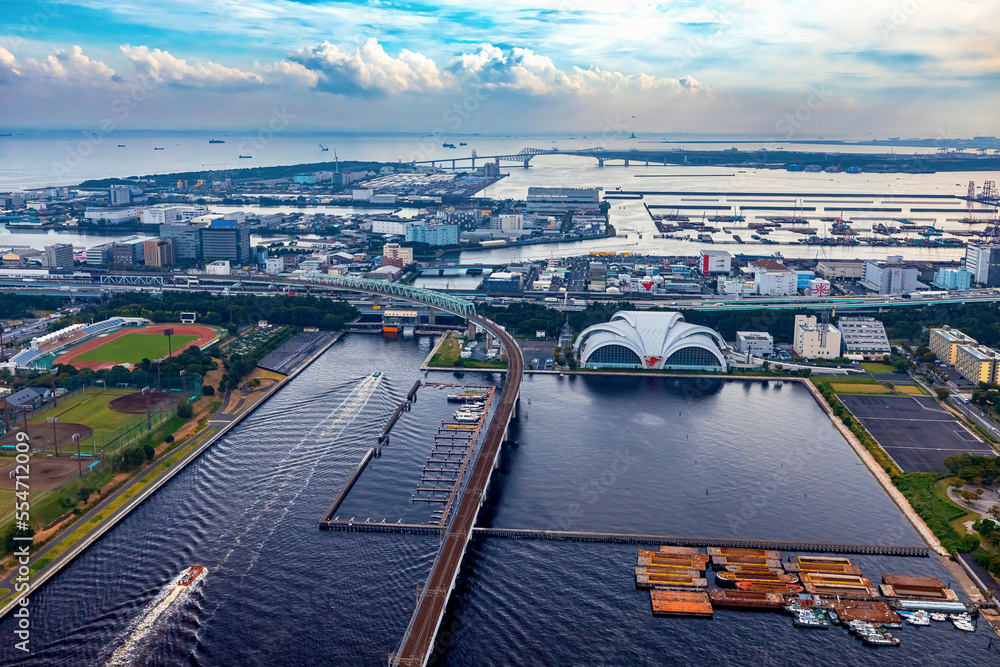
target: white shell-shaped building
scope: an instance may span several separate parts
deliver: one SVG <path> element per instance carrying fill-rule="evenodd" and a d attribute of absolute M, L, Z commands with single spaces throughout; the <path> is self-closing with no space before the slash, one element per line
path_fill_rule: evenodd
<path fill-rule="evenodd" d="M 726 355 L 727 345 L 719 333 L 710 328 L 685 322 L 683 316 L 677 312 L 618 311 L 609 322 L 588 327 L 578 336 L 573 350 L 584 368 L 621 368 L 693 370 L 726 372 Z"/>

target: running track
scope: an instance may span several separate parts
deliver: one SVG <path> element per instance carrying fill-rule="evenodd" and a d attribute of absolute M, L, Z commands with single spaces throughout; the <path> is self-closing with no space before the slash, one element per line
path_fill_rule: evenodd
<path fill-rule="evenodd" d="M 195 335 L 199 338 L 180 349 L 174 349 L 172 356 L 177 356 L 187 347 L 194 345 L 201 347 L 208 344 L 218 337 L 217 333 L 209 327 L 194 325 L 154 325 L 139 328 L 135 327 L 124 327 L 106 336 L 94 338 L 72 348 L 56 358 L 53 364 L 70 364 L 79 369 L 88 368 L 94 370 L 98 370 L 111 367 L 122 362 L 86 361 L 73 361 L 76 357 L 130 333 L 155 334 L 163 335 L 163 331 L 168 328 L 173 329 L 175 335 Z"/>

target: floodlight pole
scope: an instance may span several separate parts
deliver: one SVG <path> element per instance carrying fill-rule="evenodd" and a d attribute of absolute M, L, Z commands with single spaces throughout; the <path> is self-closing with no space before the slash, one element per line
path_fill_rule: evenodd
<path fill-rule="evenodd" d="M 147 416 L 147 426 L 148 430 L 151 430 L 150 404 L 149 402 L 150 400 L 150 388 L 147 386 L 142 388 L 141 393 L 145 396 L 146 400 Z"/>
<path fill-rule="evenodd" d="M 23 417 L 23 421 L 24 429 L 25 433 L 28 433 L 27 413 L 31 411 L 31 406 L 26 405 L 18 406 L 18 410 L 22 413 Z"/>
<path fill-rule="evenodd" d="M 53 407 L 57 407 L 56 388 L 56 377 L 59 371 L 55 368 L 51 368 L 49 372 L 50 372 L 52 388 L 52 393 Z"/>
<path fill-rule="evenodd" d="M 59 420 L 57 417 L 50 417 L 46 420 L 52 424 L 53 435 L 53 439 L 56 458 L 60 457 L 59 450 L 58 451 L 57 432 L 56 425 Z"/>
<path fill-rule="evenodd" d="M 71 436 L 73 440 L 76 444 L 78 455 L 78 467 L 79 477 L 83 477 L 82 468 L 82 457 L 80 447 L 81 433 L 75 433 Z"/>
<path fill-rule="evenodd" d="M 4 328 L 2 324 L 0 324 L 0 363 L 4 363 L 6 361 L 4 348 L 3 341 Z"/>

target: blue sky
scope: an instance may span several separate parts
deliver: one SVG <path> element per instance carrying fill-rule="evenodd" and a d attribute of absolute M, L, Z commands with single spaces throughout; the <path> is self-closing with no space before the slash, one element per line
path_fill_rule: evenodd
<path fill-rule="evenodd" d="M 896 135 L 935 137 L 1000 134 L 995 110 L 1000 99 L 1000 49 L 994 32 L 996 3 L 986 0 L 744 0 L 637 2 L 508 0 L 504 3 L 297 0 L 5 0 L 0 35 L 0 126 L 12 127 L 89 128 L 113 123 L 116 128 L 239 128 L 260 126 L 279 109 L 290 109 L 296 129 L 489 132 L 598 131 L 755 133 L 778 137 Z"/>

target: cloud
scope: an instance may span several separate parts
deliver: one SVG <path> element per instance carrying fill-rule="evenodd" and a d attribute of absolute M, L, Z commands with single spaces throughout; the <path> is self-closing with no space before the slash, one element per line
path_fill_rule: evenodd
<path fill-rule="evenodd" d="M 185 87 L 208 88 L 237 88 L 254 87 L 263 83 L 262 76 L 208 61 L 189 64 L 186 60 L 177 58 L 168 52 L 141 45 L 137 46 L 124 45 L 120 47 L 120 51 L 132 64 L 138 73 L 148 77 L 158 83 L 167 83 Z"/>
<path fill-rule="evenodd" d="M 71 85 L 78 88 L 91 87 L 122 82 L 114 70 L 101 61 L 94 60 L 85 55 L 80 46 L 75 45 L 68 50 L 58 49 L 52 54 L 41 60 L 27 58 L 20 64 L 10 51 L 0 47 L 0 83 L 21 80 L 53 80 Z"/>
<path fill-rule="evenodd" d="M 289 83 L 302 85 L 312 88 L 317 86 L 319 79 L 318 73 L 298 63 L 285 60 L 263 66 L 257 65 L 258 70 L 262 73 L 266 82 L 270 84 L 282 84 Z"/>
<path fill-rule="evenodd" d="M 307 72 L 315 74 L 317 89 L 344 95 L 369 95 L 411 92 L 428 93 L 466 90 L 473 87 L 520 92 L 531 95 L 584 95 L 657 90 L 696 92 L 706 89 L 691 76 L 680 80 L 656 77 L 642 73 L 628 74 L 596 67 L 560 69 L 552 59 L 527 48 L 515 47 L 506 50 L 489 43 L 480 44 L 472 51 L 455 56 L 440 68 L 430 57 L 404 49 L 395 57 L 389 55 L 377 40 L 371 38 L 353 50 L 325 42 L 289 53 L 287 61 L 266 68 L 270 73 L 295 77 L 308 83 Z"/>
<path fill-rule="evenodd" d="M 390 56 L 374 38 L 370 38 L 352 51 L 325 41 L 313 47 L 297 50 L 288 55 L 290 60 L 318 74 L 318 89 L 339 94 L 369 94 L 395 92 L 433 92 L 442 90 L 447 87 L 434 61 L 424 55 L 404 49 L 395 58 Z"/>
<path fill-rule="evenodd" d="M 629 91 L 650 91 L 659 89 L 696 91 L 703 88 L 692 76 L 680 80 L 655 77 L 644 73 L 626 74 L 593 66 L 586 69 L 575 66 L 567 71 L 559 69 L 549 57 L 541 55 L 528 48 L 515 47 L 506 51 L 495 45 L 485 43 L 479 45 L 476 51 L 462 54 L 454 59 L 446 69 L 464 83 L 498 89 L 509 89 L 537 95 L 562 94 L 611 94 Z"/>

